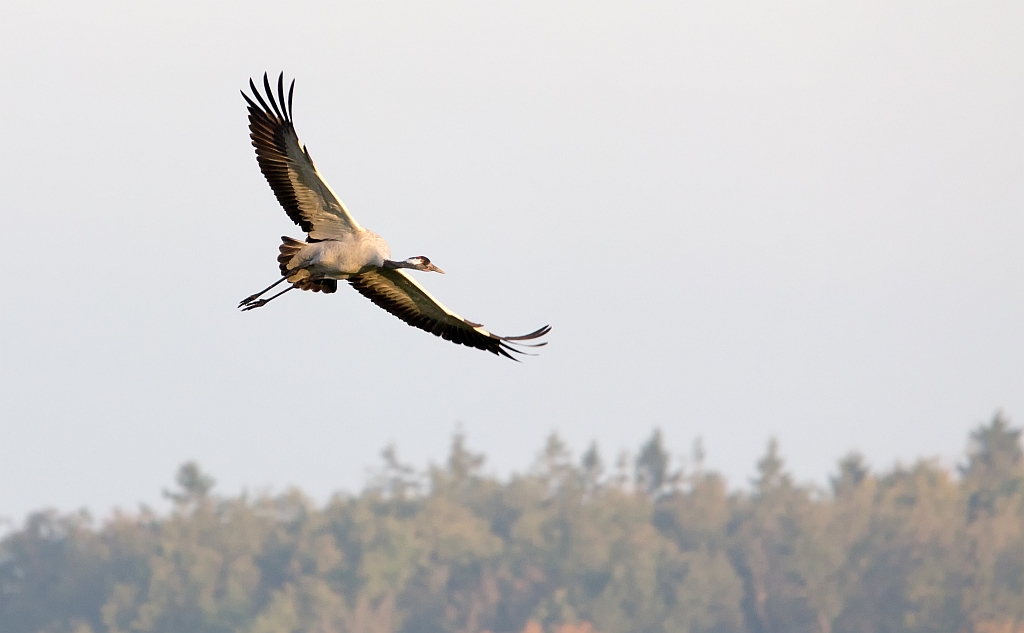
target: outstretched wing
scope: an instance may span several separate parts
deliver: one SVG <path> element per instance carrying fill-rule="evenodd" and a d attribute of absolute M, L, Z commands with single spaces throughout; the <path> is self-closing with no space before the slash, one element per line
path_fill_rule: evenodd
<path fill-rule="evenodd" d="M 277 85 L 277 100 L 274 95 L 266 74 L 263 78 L 267 101 L 263 97 L 250 78 L 250 86 L 258 105 L 246 93 L 241 92 L 248 105 L 249 121 L 252 143 L 256 150 L 258 164 L 278 200 L 292 220 L 308 234 L 311 241 L 340 238 L 348 234 L 362 230 L 338 197 L 317 171 L 308 151 L 298 139 L 292 120 L 293 79 L 285 101 L 282 72 Z"/>
<path fill-rule="evenodd" d="M 548 325 L 524 336 L 504 337 L 490 333 L 479 324 L 470 322 L 451 311 L 434 298 L 402 269 L 379 268 L 347 279 L 351 285 L 375 304 L 411 325 L 453 342 L 514 359 L 508 352 L 524 353 L 510 346 L 516 344 L 537 347 L 544 346 L 546 341 L 529 345 L 519 342 L 539 338 L 551 330 Z"/>

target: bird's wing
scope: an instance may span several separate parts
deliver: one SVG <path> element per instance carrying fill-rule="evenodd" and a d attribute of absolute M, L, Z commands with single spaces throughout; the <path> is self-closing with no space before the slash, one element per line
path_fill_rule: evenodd
<path fill-rule="evenodd" d="M 292 120 L 292 102 L 294 79 L 289 89 L 287 102 L 283 93 L 283 72 L 277 84 L 277 100 L 274 95 L 266 74 L 264 80 L 267 102 L 250 79 L 250 86 L 258 105 L 246 93 L 242 93 L 248 105 L 249 121 L 252 143 L 256 150 L 258 164 L 278 200 L 292 220 L 308 234 L 311 241 L 340 238 L 361 229 L 339 198 L 321 176 L 314 164 L 308 151 L 298 139 Z"/>
<path fill-rule="evenodd" d="M 468 321 L 451 311 L 433 297 L 402 269 L 378 268 L 371 271 L 348 278 L 349 283 L 358 291 L 377 305 L 411 325 L 453 342 L 515 359 L 507 352 L 524 353 L 510 346 L 516 344 L 534 347 L 544 346 L 546 341 L 530 345 L 520 342 L 536 339 L 544 335 L 551 329 L 547 325 L 529 334 L 512 337 L 503 337 L 491 333 L 478 324 Z"/>

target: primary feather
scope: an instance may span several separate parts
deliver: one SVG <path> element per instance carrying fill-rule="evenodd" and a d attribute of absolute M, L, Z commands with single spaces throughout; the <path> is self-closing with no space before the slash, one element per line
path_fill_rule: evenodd
<path fill-rule="evenodd" d="M 289 89 L 287 106 L 284 98 L 282 74 L 278 81 L 279 107 L 265 74 L 264 78 L 267 100 L 262 97 L 250 78 L 250 86 L 259 106 L 243 92 L 243 96 L 248 104 L 251 139 L 256 151 L 258 164 L 280 203 L 290 218 L 306 232 L 311 240 L 335 239 L 362 229 L 340 199 L 322 177 L 313 162 L 309 153 L 297 136 L 291 118 L 291 104 L 294 87 L 294 79 Z"/>

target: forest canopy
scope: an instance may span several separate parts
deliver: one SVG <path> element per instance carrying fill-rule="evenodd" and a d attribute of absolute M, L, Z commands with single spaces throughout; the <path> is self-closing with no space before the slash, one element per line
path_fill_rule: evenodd
<path fill-rule="evenodd" d="M 609 468 L 594 444 L 577 458 L 556 434 L 549 437 L 533 467 L 503 479 L 487 474 L 484 456 L 470 451 L 462 434 L 455 434 L 446 463 L 421 472 L 401 462 L 394 447 L 386 448 L 372 481 L 358 494 L 339 494 L 319 505 L 296 490 L 277 495 L 219 496 L 213 478 L 194 463 L 183 464 L 168 495 L 174 508 L 164 513 L 145 508 L 94 522 L 87 513 L 37 512 L 0 542 L 0 633 L 188 632 L 193 633 L 586 633 L 877 632 L 1024 633 L 1024 462 L 1019 431 L 999 414 L 972 432 L 961 464 L 952 470 L 931 459 L 876 472 L 856 452 L 841 459 L 826 488 L 794 482 L 774 441 L 770 442 L 750 486 L 730 489 L 723 477 L 705 468 L 699 443 L 683 468 L 673 461 L 658 430 L 630 457 Z"/>

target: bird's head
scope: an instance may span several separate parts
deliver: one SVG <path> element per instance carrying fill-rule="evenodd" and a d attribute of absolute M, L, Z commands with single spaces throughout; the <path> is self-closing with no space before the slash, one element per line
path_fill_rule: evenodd
<path fill-rule="evenodd" d="M 444 271 L 433 264 L 431 262 L 426 256 L 415 256 L 407 259 L 403 263 L 407 265 L 407 267 L 423 271 L 432 271 L 444 274 Z"/>

